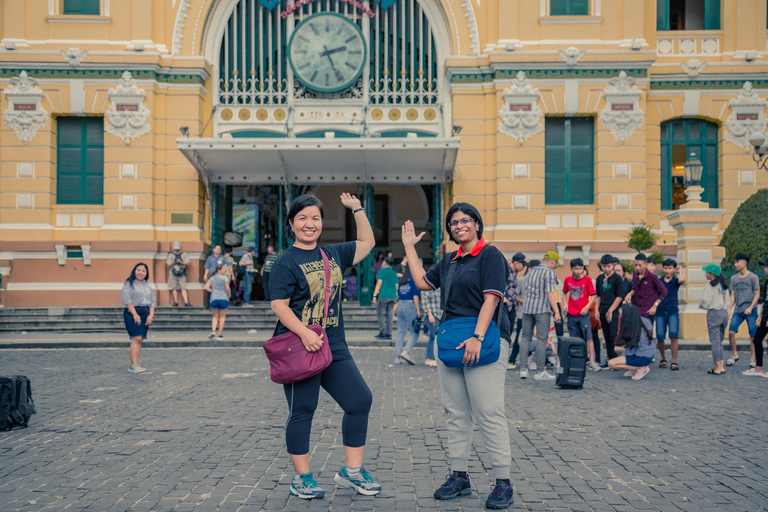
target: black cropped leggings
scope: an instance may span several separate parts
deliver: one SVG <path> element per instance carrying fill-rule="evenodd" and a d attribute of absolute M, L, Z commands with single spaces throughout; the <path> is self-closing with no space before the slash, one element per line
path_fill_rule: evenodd
<path fill-rule="evenodd" d="M 755 358 L 756 366 L 763 367 L 763 341 L 768 333 L 768 321 L 764 315 L 758 321 L 758 326 L 752 341 L 755 349 Z"/>
<path fill-rule="evenodd" d="M 321 386 L 337 402 L 344 412 L 342 423 L 343 446 L 355 448 L 365 446 L 369 414 L 373 398 L 370 390 L 352 358 L 333 362 L 330 366 L 318 375 L 297 383 L 283 385 L 290 410 L 290 417 L 286 427 L 286 444 L 288 453 L 292 455 L 303 455 L 309 453 L 309 447 L 312 419 L 317 406 Z"/>

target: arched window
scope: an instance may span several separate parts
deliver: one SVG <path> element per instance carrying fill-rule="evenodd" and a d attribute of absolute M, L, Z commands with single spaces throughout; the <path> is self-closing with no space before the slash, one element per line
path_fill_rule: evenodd
<path fill-rule="evenodd" d="M 703 165 L 701 185 L 704 189 L 701 199 L 713 208 L 718 208 L 718 126 L 713 123 L 697 119 L 678 119 L 661 123 L 661 209 L 666 210 L 677 209 L 687 201 L 684 192 L 686 186 L 684 168 L 685 162 L 693 152 Z"/>
<path fill-rule="evenodd" d="M 291 98 L 352 98 L 367 99 L 368 104 L 433 104 L 438 102 L 438 56 L 432 26 L 418 0 L 398 0 L 386 9 L 382 9 L 379 3 L 370 2 L 370 12 L 366 13 L 358 9 L 355 3 L 347 0 L 311 0 L 303 4 L 290 0 L 280 0 L 276 7 L 269 9 L 257 0 L 240 0 L 235 7 L 225 27 L 219 52 L 218 79 L 218 101 L 223 104 L 285 104 Z M 352 21 L 362 30 L 366 42 L 368 62 L 361 77 L 347 89 L 334 93 L 318 93 L 295 80 L 288 60 L 288 45 L 294 28 L 307 17 L 321 12 L 332 12 L 340 14 Z"/>

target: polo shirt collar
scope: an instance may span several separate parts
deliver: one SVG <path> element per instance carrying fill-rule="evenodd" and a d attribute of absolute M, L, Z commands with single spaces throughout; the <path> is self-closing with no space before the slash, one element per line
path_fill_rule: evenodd
<path fill-rule="evenodd" d="M 485 247 L 486 243 L 484 239 L 485 238 L 481 238 L 473 249 L 468 255 L 471 256 L 477 256 L 481 250 Z M 463 256 L 464 256 L 463 251 L 460 246 L 454 259 L 455 260 Z"/>

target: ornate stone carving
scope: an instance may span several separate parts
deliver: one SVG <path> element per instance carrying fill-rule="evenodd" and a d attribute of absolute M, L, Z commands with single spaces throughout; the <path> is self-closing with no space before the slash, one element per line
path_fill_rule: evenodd
<path fill-rule="evenodd" d="M 739 92 L 737 98 L 729 101 L 729 106 L 732 112 L 730 116 L 726 119 L 725 124 L 728 129 L 725 135 L 726 140 L 748 151 L 752 150 L 749 140 L 751 134 L 755 132 L 764 132 L 768 125 L 768 121 L 764 115 L 763 111 L 768 101 L 759 97 L 753 88 L 751 82 L 747 81 Z"/>
<path fill-rule="evenodd" d="M 639 106 L 639 100 L 643 93 L 634 83 L 634 78 L 628 77 L 625 71 L 621 71 L 618 77 L 610 80 L 610 84 L 603 92 L 607 105 L 600 115 L 600 119 L 605 127 L 610 130 L 615 139 L 623 144 L 642 123 L 644 115 Z"/>
<path fill-rule="evenodd" d="M 577 63 L 584 54 L 585 54 L 586 50 L 578 50 L 576 47 L 572 46 L 564 50 L 558 50 L 558 52 L 564 60 L 568 67 L 576 66 Z"/>
<path fill-rule="evenodd" d="M 470 38 L 471 36 L 473 55 L 480 55 L 480 47 L 478 26 L 472 5 L 471 4 L 471 0 L 463 0 L 463 6 L 465 10 L 465 16 L 468 20 L 468 27 L 470 31 Z"/>
<path fill-rule="evenodd" d="M 681 65 L 684 71 L 692 78 L 697 77 L 704 68 L 706 66 L 706 62 L 699 62 L 696 58 L 692 58 L 687 62 L 681 62 Z"/>
<path fill-rule="evenodd" d="M 181 40 L 183 37 L 181 33 L 184 27 L 184 20 L 188 17 L 187 12 L 190 6 L 190 0 L 182 0 L 179 6 L 179 10 L 177 12 L 172 40 L 172 55 L 178 55 L 181 48 Z"/>
<path fill-rule="evenodd" d="M 81 50 L 74 45 L 68 50 L 60 50 L 60 52 L 68 62 L 71 66 L 76 67 L 81 63 L 88 53 L 88 50 Z"/>
<path fill-rule="evenodd" d="M 49 114 L 42 108 L 41 101 L 45 93 L 37 84 L 37 80 L 30 78 L 25 71 L 21 71 L 20 76 L 9 79 L 12 85 L 3 91 L 9 101 L 8 109 L 3 113 L 3 120 L 7 126 L 13 129 L 18 139 L 26 144 L 36 136 L 37 131 L 45 126 Z"/>
<path fill-rule="evenodd" d="M 150 112 L 143 104 L 146 92 L 139 89 L 130 72 L 125 71 L 116 88 L 109 91 L 107 96 L 113 101 L 105 114 L 108 123 L 105 130 L 121 139 L 127 144 L 151 130 L 147 122 Z"/>
<path fill-rule="evenodd" d="M 513 85 L 502 93 L 504 100 L 504 104 L 499 112 L 502 122 L 499 127 L 499 131 L 515 139 L 521 144 L 528 138 L 543 131 L 543 127 L 541 124 L 542 110 L 536 105 L 541 92 L 532 88 L 523 71 L 519 71 Z"/>

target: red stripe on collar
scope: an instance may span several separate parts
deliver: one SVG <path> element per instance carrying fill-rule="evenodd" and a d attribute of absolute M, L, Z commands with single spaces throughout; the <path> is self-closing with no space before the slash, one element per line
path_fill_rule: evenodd
<path fill-rule="evenodd" d="M 481 238 L 476 245 L 468 255 L 473 256 L 477 256 L 481 250 L 485 247 L 486 243 L 484 239 L 485 238 Z M 461 247 L 459 247 L 456 256 L 455 255 L 454 260 L 459 258 L 463 256 L 463 251 Z"/>

